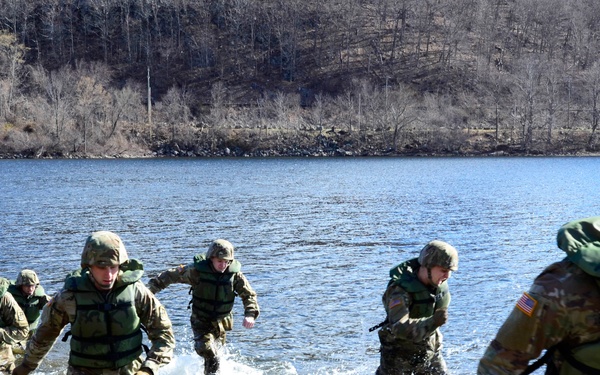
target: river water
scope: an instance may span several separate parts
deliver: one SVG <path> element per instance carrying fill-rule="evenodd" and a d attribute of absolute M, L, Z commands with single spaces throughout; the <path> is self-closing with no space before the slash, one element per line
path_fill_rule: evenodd
<path fill-rule="evenodd" d="M 475 374 L 478 360 L 523 291 L 546 265 L 563 257 L 554 240 L 557 229 L 567 221 L 600 214 L 599 159 L 592 157 L 484 158 L 188 159 L 68 160 L 0 160 L 0 254 L 0 276 L 14 279 L 21 268 L 36 269 L 47 292 L 57 292 L 65 275 L 78 266 L 85 237 L 93 230 L 111 230 L 122 236 L 130 256 L 144 261 L 146 280 L 167 268 L 191 261 L 196 252 L 205 252 L 211 240 L 224 237 L 234 244 L 243 270 L 257 293 L 262 312 L 253 330 L 242 328 L 242 301 L 237 301 L 235 326 L 225 346 L 223 372 L 227 374 L 301 375 L 373 374 L 379 362 L 377 334 L 367 329 L 385 318 L 380 299 L 387 283 L 389 267 L 417 255 L 424 243 L 436 238 L 452 243 L 459 251 L 460 268 L 449 281 L 453 297 L 447 325 L 441 327 L 445 337 L 444 355 L 452 374 Z M 188 287 L 175 284 L 159 294 L 173 322 L 177 344 L 174 360 L 160 374 L 199 374 L 203 362 L 195 355 L 189 322 Z M 39 369 L 42 374 L 63 374 L 68 351 L 60 339 Z"/>

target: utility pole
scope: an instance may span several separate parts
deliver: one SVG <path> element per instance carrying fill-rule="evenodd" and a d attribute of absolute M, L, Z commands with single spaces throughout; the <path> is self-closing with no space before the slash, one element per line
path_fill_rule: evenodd
<path fill-rule="evenodd" d="M 150 76 L 150 69 L 148 65 L 147 72 L 147 106 L 148 120 L 148 124 L 152 124 L 151 102 L 151 95 Z"/>

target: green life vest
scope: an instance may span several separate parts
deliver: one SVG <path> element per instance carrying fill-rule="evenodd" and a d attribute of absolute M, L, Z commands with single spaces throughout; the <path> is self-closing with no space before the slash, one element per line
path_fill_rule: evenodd
<path fill-rule="evenodd" d="M 443 282 L 439 287 L 433 290 L 422 283 L 417 276 L 417 272 L 420 266 L 416 258 L 400 264 L 390 270 L 390 280 L 387 286 L 397 285 L 410 294 L 409 318 L 423 318 L 432 316 L 435 311 L 442 308 L 446 308 L 450 302 L 450 295 L 447 282 Z"/>
<path fill-rule="evenodd" d="M 12 282 L 8 288 L 8 291 L 12 294 L 16 301 L 23 311 L 31 329 L 37 327 L 38 321 L 41 314 L 42 304 L 42 300 L 45 296 L 45 291 L 41 285 L 37 285 L 32 296 L 28 297 L 23 294 L 20 288 Z"/>
<path fill-rule="evenodd" d="M 102 293 L 95 288 L 88 269 L 75 271 L 65 279 L 65 289 L 74 292 L 77 311 L 75 321 L 71 323 L 71 335 L 69 363 L 74 366 L 102 369 L 117 369 L 132 363 L 142 352 L 142 336 L 140 320 L 137 314 L 135 306 L 135 289 L 133 284 L 142 278 L 143 272 L 142 264 L 135 260 L 130 260 L 126 267 L 121 266 L 122 273 L 111 291 L 106 294 Z"/>
<path fill-rule="evenodd" d="M 241 265 L 237 260 L 233 260 L 232 262 L 224 273 L 215 272 L 212 267 L 210 260 L 206 259 L 203 254 L 199 254 L 194 257 L 194 267 L 198 271 L 199 275 L 198 283 L 191 288 L 192 298 L 190 303 L 198 317 L 213 320 L 221 319 L 229 315 L 233 309 L 234 301 L 236 295 L 233 287 L 234 277 L 236 273 L 240 272 Z"/>

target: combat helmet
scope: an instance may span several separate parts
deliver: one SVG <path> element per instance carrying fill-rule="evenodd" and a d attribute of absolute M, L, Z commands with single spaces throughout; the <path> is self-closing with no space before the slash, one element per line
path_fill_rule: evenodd
<path fill-rule="evenodd" d="M 437 240 L 433 240 L 424 246 L 420 253 L 418 260 L 419 264 L 429 269 L 435 266 L 440 266 L 455 272 L 458 268 L 458 254 L 456 249 L 448 243 Z"/>
<path fill-rule="evenodd" d="M 20 271 L 16 279 L 15 285 L 18 286 L 36 286 L 40 284 L 39 279 L 35 271 L 27 269 L 23 269 L 25 270 Z"/>
<path fill-rule="evenodd" d="M 212 242 L 209 247 L 206 256 L 207 259 L 214 257 L 225 260 L 232 261 L 234 260 L 234 247 L 229 241 L 222 239 L 217 239 Z"/>
<path fill-rule="evenodd" d="M 586 273 L 596 278 L 600 278 L 600 216 L 596 216 L 572 221 L 563 225 L 559 230 L 557 234 L 557 246 L 565 252 L 569 260 L 578 266 Z"/>
<path fill-rule="evenodd" d="M 108 266 L 121 265 L 129 260 L 124 244 L 118 235 L 109 231 L 98 231 L 92 233 L 87 239 L 81 257 L 81 269 L 94 265 L 101 266 Z"/>

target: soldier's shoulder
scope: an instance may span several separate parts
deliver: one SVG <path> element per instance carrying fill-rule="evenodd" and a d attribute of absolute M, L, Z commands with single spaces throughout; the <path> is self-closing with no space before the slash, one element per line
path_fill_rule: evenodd
<path fill-rule="evenodd" d="M 586 273 L 580 268 L 569 260 L 565 260 L 551 264 L 535 279 L 532 289 L 538 293 L 544 294 L 561 295 L 568 295 L 586 293 L 589 289 L 597 290 L 595 279 Z M 558 289 L 563 293 L 555 293 Z"/>

